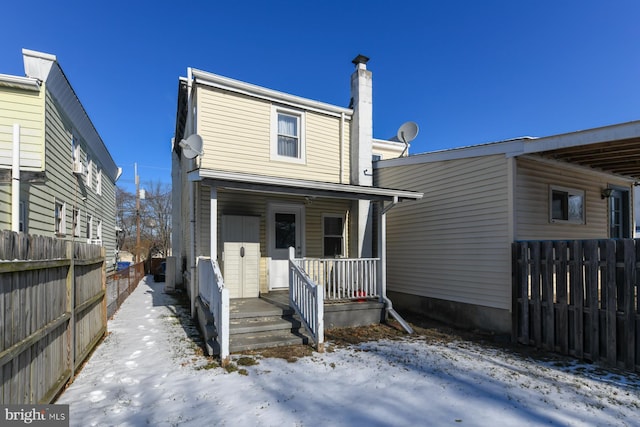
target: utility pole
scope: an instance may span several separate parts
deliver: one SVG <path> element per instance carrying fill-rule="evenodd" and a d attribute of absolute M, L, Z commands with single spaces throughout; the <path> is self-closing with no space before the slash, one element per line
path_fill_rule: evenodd
<path fill-rule="evenodd" d="M 134 163 L 135 174 L 136 196 L 136 255 L 135 260 L 136 258 L 136 263 L 140 263 L 140 196 L 139 181 L 139 177 L 137 171 L 137 163 Z"/>

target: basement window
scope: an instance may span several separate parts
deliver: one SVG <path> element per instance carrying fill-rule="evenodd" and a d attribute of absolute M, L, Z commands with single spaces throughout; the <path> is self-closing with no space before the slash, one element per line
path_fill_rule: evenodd
<path fill-rule="evenodd" d="M 585 194 L 584 190 L 573 189 L 569 188 L 554 186 L 550 186 L 550 222 L 555 223 L 560 223 L 585 224 Z"/>

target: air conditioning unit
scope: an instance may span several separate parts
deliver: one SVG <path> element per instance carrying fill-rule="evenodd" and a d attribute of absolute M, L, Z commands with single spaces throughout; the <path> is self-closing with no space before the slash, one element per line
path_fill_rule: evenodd
<path fill-rule="evenodd" d="M 73 173 L 77 175 L 83 175 L 84 173 L 84 164 L 80 162 L 74 162 L 73 167 Z"/>

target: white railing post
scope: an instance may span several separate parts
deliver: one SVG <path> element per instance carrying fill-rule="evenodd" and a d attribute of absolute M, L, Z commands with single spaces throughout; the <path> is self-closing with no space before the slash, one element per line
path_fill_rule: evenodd
<path fill-rule="evenodd" d="M 229 291 L 224 287 L 224 283 L 222 275 L 216 261 L 206 257 L 198 257 L 196 266 L 198 281 L 200 285 L 199 290 L 200 298 L 207 304 L 212 315 L 217 333 L 217 341 L 219 346 L 221 362 L 223 366 L 229 363 L 229 302 Z"/>

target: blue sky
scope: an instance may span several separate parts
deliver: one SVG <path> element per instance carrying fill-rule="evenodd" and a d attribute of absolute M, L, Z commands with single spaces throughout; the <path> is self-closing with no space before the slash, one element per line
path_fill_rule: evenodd
<path fill-rule="evenodd" d="M 373 73 L 374 107 L 374 137 L 391 138 L 402 123 L 411 119 L 419 124 L 421 130 L 410 151 L 415 153 L 502 140 L 525 135 L 543 136 L 640 119 L 640 4 L 637 0 L 587 1 L 562 0 L 408 1 L 191 1 L 45 1 L 13 2 L 3 5 L 3 23 L 0 27 L 0 73 L 23 75 L 22 47 L 55 54 L 117 164 L 125 169 L 119 185 L 133 185 L 133 163 L 138 162 L 140 179 L 170 182 L 170 142 L 174 128 L 178 79 L 189 66 L 281 91 L 342 106 L 349 104 L 349 77 L 353 69 L 351 61 L 359 52 L 371 58 L 368 67 Z"/>

